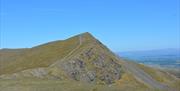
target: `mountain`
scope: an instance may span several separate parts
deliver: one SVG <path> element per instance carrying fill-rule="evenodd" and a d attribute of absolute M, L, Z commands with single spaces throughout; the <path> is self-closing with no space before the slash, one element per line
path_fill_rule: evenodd
<path fill-rule="evenodd" d="M 70 38 L 65 40 L 55 41 L 51 42 L 41 45 L 26 49 L 0 49 L 0 58 L 0 90 L 7 91 L 57 91 L 61 90 L 68 91 L 77 91 L 81 90 L 85 91 L 89 90 L 94 91 L 120 91 L 118 90 L 127 91 L 145 91 L 149 90 L 166 91 L 177 91 L 180 89 L 178 85 L 180 82 L 180 80 L 172 75 L 166 72 L 148 67 L 144 65 L 129 61 L 123 59 L 118 57 L 99 41 L 95 38 L 89 33 L 83 33 Z"/>

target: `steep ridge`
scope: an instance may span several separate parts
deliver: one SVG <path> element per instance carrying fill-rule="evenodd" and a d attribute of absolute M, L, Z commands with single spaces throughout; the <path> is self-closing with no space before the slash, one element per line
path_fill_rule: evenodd
<path fill-rule="evenodd" d="M 56 41 L 45 44 L 28 49 L 22 53 L 13 56 L 9 56 L 10 58 L 6 57 L 6 61 L 1 54 L 0 67 L 0 79 L 35 79 L 39 79 L 62 80 L 71 80 L 85 82 L 89 83 L 104 84 L 112 84 L 118 81 L 124 80 L 124 74 L 131 74 L 131 76 L 135 78 L 132 83 L 137 80 L 139 82 L 143 84 L 149 88 L 162 90 L 165 91 L 176 91 L 176 89 L 172 89 L 171 84 L 175 84 L 176 80 L 179 82 L 179 79 L 174 78 L 165 73 L 155 70 L 155 73 L 152 75 L 141 67 L 135 63 L 128 61 L 123 60 L 119 58 L 113 53 L 104 45 L 99 41 L 93 37 L 90 33 L 85 33 L 78 35 L 63 41 Z M 157 81 L 155 77 L 160 77 L 163 75 L 167 75 L 166 80 L 168 80 L 163 82 Z M 147 70 L 152 69 L 150 68 L 146 68 Z M 157 72 L 159 74 L 154 74 Z"/>
<path fill-rule="evenodd" d="M 102 81 L 106 83 L 106 84 L 110 84 L 114 82 L 116 80 L 120 79 L 122 73 L 121 66 L 121 65 L 117 63 L 118 61 L 111 57 L 111 55 L 109 52 L 109 50 L 107 50 L 101 45 L 99 45 L 99 41 L 95 40 L 94 38 L 90 37 L 91 38 L 92 38 L 88 44 L 88 40 L 84 41 L 85 43 L 82 42 L 82 45 L 76 50 L 75 50 L 63 60 L 58 61 L 56 62 L 52 65 L 49 67 L 54 67 L 57 69 L 63 69 L 63 71 L 67 72 L 66 75 L 67 75 L 75 80 L 85 81 L 89 82 L 93 81 L 92 82 L 96 80 L 97 81 Z M 86 38 L 82 36 L 83 37 L 79 37 L 83 40 L 87 39 Z M 87 34 L 90 36 L 92 35 Z"/>

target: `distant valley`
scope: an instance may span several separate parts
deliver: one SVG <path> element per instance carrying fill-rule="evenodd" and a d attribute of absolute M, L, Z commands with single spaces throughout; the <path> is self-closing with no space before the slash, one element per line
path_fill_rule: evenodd
<path fill-rule="evenodd" d="M 176 48 L 178 49 L 172 48 L 168 48 L 170 49 L 161 49 L 141 51 L 135 51 L 119 52 L 117 53 L 119 56 L 125 59 L 126 59 L 140 63 L 145 64 L 152 67 L 163 69 L 173 72 L 178 73 L 179 77 L 180 75 L 180 49 Z"/>

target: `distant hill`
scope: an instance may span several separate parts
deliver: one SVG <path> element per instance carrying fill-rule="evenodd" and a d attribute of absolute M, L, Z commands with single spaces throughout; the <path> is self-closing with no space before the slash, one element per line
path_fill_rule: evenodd
<path fill-rule="evenodd" d="M 124 58 L 126 58 L 136 61 L 140 63 L 142 63 L 150 65 L 157 65 L 165 67 L 180 68 L 180 49 L 176 49 L 170 48 L 172 49 L 163 49 L 155 50 L 139 51 L 135 51 L 123 52 L 119 52 L 118 55 Z"/>
<path fill-rule="evenodd" d="M 160 56 L 164 56 L 162 55 L 167 56 L 177 56 L 175 57 L 180 58 L 180 49 L 170 48 L 168 49 L 162 49 L 152 50 L 138 51 L 130 51 L 122 52 L 118 52 L 119 55 L 126 57 L 147 57 L 147 56 L 151 57 L 155 56 L 153 57 Z"/>
<path fill-rule="evenodd" d="M 171 48 L 167 49 L 163 49 L 155 50 L 137 51 L 121 52 L 120 52 L 117 54 L 123 58 L 138 62 L 138 63 L 142 63 L 152 67 L 155 67 L 156 68 L 165 70 L 171 73 L 180 78 L 180 49 Z"/>
<path fill-rule="evenodd" d="M 64 87 L 69 86 L 73 86 L 78 87 L 79 90 L 83 89 L 96 91 L 96 90 L 103 91 L 107 90 L 109 91 L 113 90 L 132 91 L 148 91 L 152 90 L 163 91 L 177 91 L 180 89 L 179 86 L 180 80 L 174 76 L 164 71 L 156 69 L 140 64 L 123 59 L 117 56 L 112 52 L 104 45 L 89 33 L 83 33 L 70 38 L 65 40 L 55 41 L 44 44 L 30 48 L 26 49 L 0 49 L 0 90 L 7 91 L 20 91 L 43 91 L 49 89 L 48 91 L 58 91 Z M 44 90 L 36 90 L 41 88 L 39 87 L 43 87 Z M 88 84 L 85 88 L 85 84 Z M 73 89 L 69 91 L 74 91 Z"/>

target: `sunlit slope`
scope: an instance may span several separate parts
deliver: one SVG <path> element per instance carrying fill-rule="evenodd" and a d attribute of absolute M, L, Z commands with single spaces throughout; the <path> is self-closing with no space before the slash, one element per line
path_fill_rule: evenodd
<path fill-rule="evenodd" d="M 166 72 L 156 69 L 151 68 L 140 64 L 122 59 L 118 57 L 110 50 L 104 45 L 90 34 L 88 33 L 85 33 L 78 35 L 68 39 L 67 40 L 50 42 L 42 45 L 27 49 L 7 50 L 9 51 L 4 52 L 4 49 L 0 51 L 1 55 L 0 66 L 0 83 L 2 87 L 6 90 L 11 87 L 17 89 L 25 89 L 24 84 L 29 90 L 26 91 L 35 91 L 31 88 L 41 89 L 40 87 L 51 89 L 46 91 L 50 91 L 52 90 L 57 91 L 62 88 L 58 88 L 59 84 L 61 84 L 66 87 L 70 85 L 79 87 L 75 89 L 93 90 L 94 89 L 98 91 L 108 90 L 136 91 L 169 91 L 178 91 L 179 89 L 178 84 L 180 83 L 179 79 Z M 47 88 L 47 85 L 49 85 L 52 87 Z M 112 88 L 108 88 L 108 86 L 112 86 Z M 88 86 L 85 89 L 84 86 Z"/>
<path fill-rule="evenodd" d="M 17 58 L 19 54 L 20 55 L 27 51 L 29 49 L 25 48 L 27 49 L 23 48 L 25 49 L 1 49 L 0 52 L 0 57 L 1 57 L 0 61 L 1 61 L 5 60 L 3 61 L 7 60 L 5 61 L 10 61 L 16 59 L 16 56 Z"/>
<path fill-rule="evenodd" d="M 118 59 L 116 59 L 114 54 L 105 46 L 99 41 L 94 38 L 91 34 L 87 33 L 82 34 L 67 40 L 66 41 L 68 41 L 73 39 L 73 41 L 69 43 L 73 43 L 75 40 L 77 44 L 77 46 L 71 48 L 72 44 L 69 45 L 65 45 L 65 49 L 63 46 L 63 50 L 60 56 L 57 51 L 61 47 L 55 43 L 62 43 L 58 41 L 29 49 L 37 55 L 32 55 L 31 58 L 26 58 L 30 63 L 26 64 L 25 67 L 29 67 L 30 68 L 23 69 L 16 72 L 11 71 L 15 69 L 13 69 L 5 68 L 12 72 L 7 74 L 1 75 L 1 78 L 11 79 L 32 78 L 54 79 L 72 79 L 78 81 L 93 82 L 98 83 L 111 84 L 120 79 L 123 72 L 121 68 L 121 66 L 118 62 Z M 21 62 L 27 62 L 22 60 L 23 61 L 15 61 L 20 63 L 11 63 L 17 66 L 20 66 L 25 64 Z M 68 50 L 72 50 L 65 54 L 64 52 Z M 51 63 L 50 63 L 52 59 L 56 60 Z M 48 55 L 47 53 L 43 52 L 48 52 Z M 6 69 L 5 72 L 7 72 Z M 53 48 L 48 48 L 51 47 Z M 51 50 L 54 49 L 56 50 Z"/>
<path fill-rule="evenodd" d="M 169 73 L 163 70 L 152 68 L 142 64 L 136 64 L 139 68 L 143 70 L 150 75 L 153 79 L 162 84 L 166 86 L 170 86 L 168 87 L 179 89 L 176 91 L 180 90 L 180 85 L 179 87 L 180 81 L 180 79 Z M 169 91 L 173 91 L 171 88 Z"/>
<path fill-rule="evenodd" d="M 54 62 L 60 59 L 61 59 L 68 54 L 68 53 L 79 45 L 79 40 L 78 36 L 76 36 L 69 39 L 62 41 L 56 41 L 52 42 L 42 45 L 31 48 L 27 50 L 20 54 L 17 52 L 19 54 L 15 55 L 12 53 L 5 54 L 9 56 L 5 57 L 2 55 L 0 55 L 1 60 L 0 58 L 1 65 L 0 70 L 0 74 L 11 73 L 12 73 L 27 69 L 39 67 L 46 67 L 53 63 Z M 2 49 L 1 51 L 3 51 Z M 11 56 L 12 55 L 14 56 Z M 7 58 L 8 57 L 10 58 Z"/>

